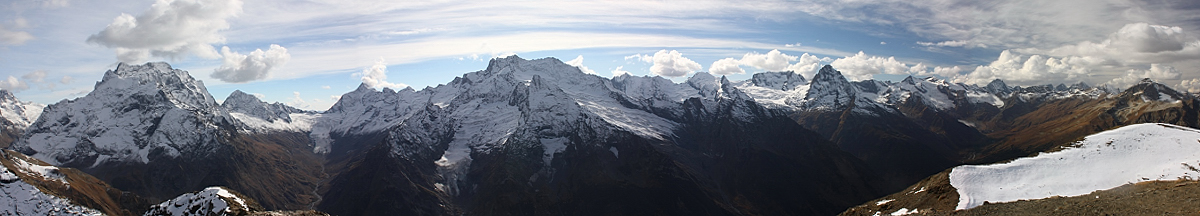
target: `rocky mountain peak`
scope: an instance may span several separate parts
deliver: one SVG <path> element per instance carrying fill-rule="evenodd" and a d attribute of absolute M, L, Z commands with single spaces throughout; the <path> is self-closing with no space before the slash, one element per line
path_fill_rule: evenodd
<path fill-rule="evenodd" d="M 135 65 L 120 63 L 116 69 L 107 71 L 101 81 L 97 83 L 93 92 L 88 94 L 111 95 L 141 95 L 152 98 L 161 93 L 165 98 L 176 106 L 190 110 L 207 110 L 211 111 L 218 105 L 201 81 L 195 79 L 186 71 L 173 68 L 165 62 L 152 62 L 141 65 Z"/>
<path fill-rule="evenodd" d="M 989 92 L 996 95 L 1006 95 L 1012 92 L 1012 88 L 1010 87 L 1004 82 L 1000 79 L 995 79 L 986 85 L 985 89 Z"/>
<path fill-rule="evenodd" d="M 1187 96 L 1165 85 L 1155 82 L 1148 78 L 1144 78 L 1140 83 L 1133 86 L 1120 93 L 1118 97 L 1129 99 L 1133 97 L 1139 97 L 1145 101 L 1178 101 L 1188 97 Z"/>
<path fill-rule="evenodd" d="M 4 89 L 0 89 L 0 102 L 16 101 L 17 100 L 15 96 L 9 91 Z"/>
<path fill-rule="evenodd" d="M 799 86 L 807 84 L 807 80 L 799 74 L 789 71 L 783 72 L 768 72 L 756 73 L 752 75 L 751 83 L 756 86 L 785 91 L 789 91 L 795 89 Z"/>
<path fill-rule="evenodd" d="M 802 109 L 834 110 L 846 108 L 854 100 L 856 93 L 856 88 L 838 71 L 834 69 L 830 65 L 826 65 L 815 75 L 810 85 L 809 91 L 805 96 Z"/>
<path fill-rule="evenodd" d="M 278 120 L 282 120 L 286 122 L 291 122 L 290 113 L 301 113 L 305 111 L 280 103 L 267 103 L 261 100 L 256 96 L 238 90 L 234 90 L 221 105 L 230 112 L 240 113 L 252 116 L 270 122 L 274 122 Z"/>

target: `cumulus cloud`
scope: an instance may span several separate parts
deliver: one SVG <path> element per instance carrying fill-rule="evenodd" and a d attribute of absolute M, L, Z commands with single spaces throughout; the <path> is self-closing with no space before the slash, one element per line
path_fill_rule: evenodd
<path fill-rule="evenodd" d="M 744 54 L 740 61 L 744 65 L 750 66 L 752 67 L 769 71 L 781 71 L 785 69 L 789 66 L 789 62 L 794 61 L 799 57 L 785 54 L 776 49 L 764 54 L 760 54 L 755 52 Z"/>
<path fill-rule="evenodd" d="M 747 66 L 768 71 L 792 71 L 810 78 L 818 70 L 822 61 L 829 62 L 828 58 L 822 59 L 804 52 L 801 56 L 794 56 L 786 54 L 776 49 L 765 53 L 750 52 L 743 55 L 740 59 L 728 58 L 718 60 L 713 63 L 710 68 L 710 72 L 721 75 L 736 74 L 740 74 L 746 72 L 740 66 Z"/>
<path fill-rule="evenodd" d="M 226 39 L 217 32 L 230 28 L 226 19 L 237 16 L 242 10 L 242 1 L 238 0 L 157 0 L 148 10 L 137 16 L 122 14 L 117 17 L 102 31 L 88 37 L 87 41 L 114 49 L 120 62 L 137 63 L 146 61 L 150 57 L 179 58 L 189 54 L 205 58 L 214 59 L 220 56 L 212 44 L 223 43 Z"/>
<path fill-rule="evenodd" d="M 816 56 L 805 53 L 797 58 L 797 62 L 788 66 L 786 70 L 791 71 L 798 73 L 807 78 L 812 78 L 822 65 L 821 66 L 821 62 L 829 62 L 833 61 L 828 57 L 822 58 L 817 58 Z"/>
<path fill-rule="evenodd" d="M 1166 65 L 1152 64 L 1149 69 L 1131 69 L 1123 76 L 1114 79 L 1105 83 L 1111 87 L 1124 88 L 1137 84 L 1144 78 L 1148 78 L 1157 81 L 1175 79 L 1179 79 L 1181 75 L 1174 67 Z"/>
<path fill-rule="evenodd" d="M 883 57 L 867 55 L 861 51 L 855 55 L 837 59 L 832 61 L 830 65 L 842 72 L 849 80 L 860 80 L 871 79 L 874 74 L 910 74 L 911 67 L 897 60 L 893 57 Z"/>
<path fill-rule="evenodd" d="M 42 83 L 47 74 L 46 71 L 42 70 L 37 70 L 30 73 L 24 75 L 20 78 L 31 81 L 35 83 Z"/>
<path fill-rule="evenodd" d="M 612 71 L 612 76 L 615 77 L 621 76 L 623 75 L 630 74 L 629 71 L 627 71 L 623 70 L 623 66 L 619 66 Z"/>
<path fill-rule="evenodd" d="M 360 76 L 363 83 L 372 88 L 383 88 L 402 89 L 409 86 L 402 83 L 393 83 L 386 81 L 387 77 L 387 65 L 384 59 L 382 58 L 376 61 L 374 65 L 365 69 L 359 73 L 355 73 L 354 76 Z"/>
<path fill-rule="evenodd" d="M 271 44 L 269 49 L 265 51 L 257 49 L 248 55 L 244 55 L 232 51 L 227 47 L 222 47 L 223 64 L 219 67 L 209 77 L 232 83 L 243 83 L 251 81 L 266 79 L 272 69 L 279 67 L 287 63 L 291 57 L 286 48 L 275 44 Z"/>
<path fill-rule="evenodd" d="M 585 66 L 583 66 L 583 57 L 584 56 L 580 55 L 578 57 L 572 60 L 565 62 L 566 64 L 577 67 L 579 69 L 583 72 L 589 74 L 597 74 L 595 71 L 590 69 Z"/>
<path fill-rule="evenodd" d="M 0 80 L 0 89 L 7 90 L 14 93 L 29 89 L 29 87 L 27 83 L 23 81 L 19 80 L 15 77 L 9 76 L 6 78 L 8 79 Z"/>
<path fill-rule="evenodd" d="M 653 64 L 650 69 L 651 73 L 657 75 L 669 77 L 682 77 L 694 71 L 700 70 L 702 66 L 694 61 L 682 56 L 682 53 L 675 50 L 668 51 L 664 49 L 655 53 L 653 57 Z"/>
<path fill-rule="evenodd" d="M 1089 76 L 1089 66 L 1097 64 L 1100 60 L 1081 57 L 1069 57 L 1059 58 L 1036 55 L 1027 56 L 1015 54 L 1009 50 L 1003 50 L 996 60 L 987 65 L 980 65 L 972 72 L 955 78 L 955 81 L 971 84 L 985 84 L 994 79 L 1001 79 L 1010 84 L 1025 85 L 1034 85 L 1038 84 L 1072 82 Z"/>
<path fill-rule="evenodd" d="M 731 58 L 726 58 L 715 61 L 711 65 L 709 71 L 710 72 L 717 75 L 742 74 L 746 72 L 738 66 L 741 64 L 739 60 Z"/>
<path fill-rule="evenodd" d="M 1179 86 L 1181 90 L 1185 90 L 1187 92 L 1196 93 L 1200 93 L 1200 78 L 1192 78 L 1194 79 L 1186 80 L 1182 80 Z"/>

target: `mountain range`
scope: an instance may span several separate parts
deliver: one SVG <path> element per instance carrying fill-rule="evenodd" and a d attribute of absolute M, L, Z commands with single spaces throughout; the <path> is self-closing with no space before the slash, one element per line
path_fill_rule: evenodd
<path fill-rule="evenodd" d="M 211 211 L 317 210 L 337 215 L 598 215 L 625 214 L 718 215 L 827 215 L 922 184 L 959 165 L 996 163 L 1069 147 L 1089 134 L 1140 123 L 1167 123 L 1185 127 L 1200 127 L 1200 108 L 1195 97 L 1147 79 L 1121 91 L 1082 84 L 1011 87 L 998 79 L 983 87 L 930 78 L 909 77 L 899 82 L 869 80 L 849 81 L 836 69 L 825 65 L 811 80 L 792 72 L 755 73 L 750 80 L 734 81 L 699 71 L 680 84 L 661 77 L 623 75 L 607 78 L 585 73 L 554 58 L 528 60 L 513 56 L 491 60 L 486 69 L 464 74 L 445 84 L 419 89 L 376 89 L 365 84 L 343 95 L 330 109 L 321 112 L 302 110 L 279 103 L 267 103 L 250 94 L 236 90 L 219 104 L 200 81 L 166 63 L 122 64 L 107 72 L 88 95 L 44 106 L 18 100 L 0 89 L 0 139 L 13 157 L 72 173 L 109 192 L 80 197 L 35 186 L 43 195 L 21 195 L 39 203 L 59 203 L 64 211 L 126 215 L 149 211 L 155 203 L 238 206 Z M 6 178 L 6 184 L 46 182 L 46 177 Z M 158 204 L 153 214 L 190 212 Z M 251 200 L 253 204 L 237 204 L 237 200 Z"/>

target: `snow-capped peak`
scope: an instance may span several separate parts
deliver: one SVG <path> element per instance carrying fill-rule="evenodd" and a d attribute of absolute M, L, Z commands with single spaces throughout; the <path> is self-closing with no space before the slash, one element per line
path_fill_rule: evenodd
<path fill-rule="evenodd" d="M 1139 97 L 1142 101 L 1155 101 L 1176 102 L 1189 97 L 1165 85 L 1155 82 L 1148 78 L 1142 80 L 1139 84 L 1133 86 L 1120 93 L 1118 97 L 1127 98 Z"/>
<path fill-rule="evenodd" d="M 0 117 L 12 124 L 13 129 L 22 131 L 36 120 L 40 115 L 45 105 L 31 102 L 20 101 L 9 91 L 0 89 Z"/>
<path fill-rule="evenodd" d="M 1013 92 L 1012 88 L 1007 85 L 1000 79 L 995 79 L 987 84 L 985 88 L 990 93 L 1000 96 L 1004 96 L 1009 94 Z"/>
<path fill-rule="evenodd" d="M 202 81 L 194 79 L 185 71 L 173 68 L 165 62 L 152 62 L 141 65 L 134 65 L 119 63 L 116 69 L 106 72 L 101 82 L 97 83 L 94 91 L 88 95 L 113 93 L 122 94 L 132 94 L 136 91 L 143 94 L 157 93 L 161 91 L 166 98 L 180 108 L 191 110 L 210 110 L 217 106 L 215 99 L 209 94 Z"/>
<path fill-rule="evenodd" d="M 808 92 L 802 101 L 797 104 L 789 102 L 794 105 L 798 105 L 804 110 L 839 110 L 848 107 L 856 97 L 857 89 L 838 71 L 834 69 L 830 65 L 826 65 L 820 69 L 811 82 Z"/>
<path fill-rule="evenodd" d="M 310 131 L 313 123 L 320 115 L 314 112 L 301 110 L 278 102 L 269 104 L 260 100 L 258 97 L 245 93 L 239 90 L 236 90 L 223 102 L 222 107 L 228 110 L 231 116 L 240 121 L 246 129 L 263 132 L 276 131 L 290 131 L 303 132 Z"/>
<path fill-rule="evenodd" d="M 217 127 L 231 124 L 229 115 L 224 109 L 220 108 L 201 82 L 193 78 L 185 71 L 171 68 L 167 63 L 149 63 L 142 65 L 130 65 L 121 63 L 116 69 L 107 71 L 102 79 L 88 95 L 72 100 L 66 100 L 47 106 L 40 120 L 30 125 L 28 132 L 13 144 L 14 149 L 54 165 L 64 165 L 74 167 L 91 167 L 107 161 L 149 163 L 151 158 L 162 157 L 175 157 L 185 153 L 207 154 L 217 148 L 222 132 Z"/>

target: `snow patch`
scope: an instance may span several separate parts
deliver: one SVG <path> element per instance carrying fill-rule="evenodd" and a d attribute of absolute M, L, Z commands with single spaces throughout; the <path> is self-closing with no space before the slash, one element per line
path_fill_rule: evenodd
<path fill-rule="evenodd" d="M 879 205 L 883 205 L 891 202 L 895 200 L 893 199 L 888 199 L 884 200 L 878 201 L 874 204 L 878 206 Z"/>
<path fill-rule="evenodd" d="M 609 151 L 613 153 L 614 157 L 620 158 L 619 157 L 619 153 L 618 149 L 614 147 L 610 147 L 609 150 Z"/>
<path fill-rule="evenodd" d="M 571 141 L 565 137 L 557 137 L 559 138 L 540 139 L 540 141 L 543 146 L 544 153 L 543 154 L 543 161 L 545 166 L 550 166 L 552 160 L 555 154 L 561 153 L 567 148 L 567 144 Z"/>
<path fill-rule="evenodd" d="M 911 210 L 911 211 L 906 208 L 902 208 L 898 210 L 890 214 L 890 215 L 895 216 L 905 215 L 914 214 L 918 213 L 918 210 L 915 209 Z"/>

